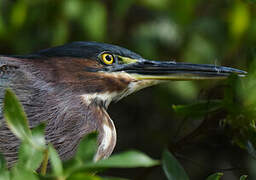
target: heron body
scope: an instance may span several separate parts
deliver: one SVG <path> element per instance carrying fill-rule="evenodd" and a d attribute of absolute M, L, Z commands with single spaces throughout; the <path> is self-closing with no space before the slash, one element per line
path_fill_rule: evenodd
<path fill-rule="evenodd" d="M 117 101 L 130 94 L 145 87 L 169 80 L 222 79 L 233 73 L 243 76 L 246 72 L 232 68 L 210 65 L 204 65 L 170 62 L 149 61 L 144 59 L 139 55 L 119 46 L 101 43 L 91 42 L 75 42 L 69 44 L 43 50 L 33 54 L 18 56 L 0 56 L 0 103 L 2 104 L 6 87 L 13 89 L 23 105 L 29 121 L 29 126 L 32 128 L 43 122 L 46 123 L 45 136 L 47 142 L 51 142 L 58 152 L 62 160 L 70 159 L 74 154 L 81 138 L 93 131 L 98 131 L 98 148 L 95 160 L 106 158 L 112 153 L 116 143 L 116 134 L 115 127 L 113 122 L 107 113 L 107 108 L 111 101 Z M 4 154 L 10 168 L 17 159 L 17 154 L 20 142 L 13 134 L 5 124 L 1 108 L 0 115 L 0 152 Z"/>

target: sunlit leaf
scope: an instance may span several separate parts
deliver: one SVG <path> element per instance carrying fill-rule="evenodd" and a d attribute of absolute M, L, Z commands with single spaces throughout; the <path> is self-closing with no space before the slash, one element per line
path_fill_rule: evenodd
<path fill-rule="evenodd" d="M 24 111 L 22 107 L 14 93 L 9 89 L 7 89 L 5 94 L 3 112 L 4 110 L 4 116 L 8 125 L 11 130 L 16 136 L 22 140 L 28 140 L 31 136 L 31 132 L 29 128 L 27 119 Z"/>
<path fill-rule="evenodd" d="M 10 172 L 6 170 L 2 170 L 4 171 L 0 171 L 0 180 L 10 180 Z"/>
<path fill-rule="evenodd" d="M 86 164 L 85 167 L 94 168 L 128 168 L 145 167 L 149 167 L 154 166 L 159 164 L 159 161 L 153 159 L 143 153 L 142 153 L 138 151 L 127 151 L 125 152 L 113 155 L 109 158 L 104 160 L 99 161 L 95 163 Z"/>
<path fill-rule="evenodd" d="M 63 176 L 63 170 L 62 163 L 57 152 L 52 145 L 49 145 L 49 156 L 51 163 L 51 165 L 54 175 L 61 179 Z"/>
<path fill-rule="evenodd" d="M 7 170 L 6 166 L 6 162 L 3 155 L 1 153 L 0 155 L 0 180 L 9 180 L 10 178 L 10 174 Z"/>
<path fill-rule="evenodd" d="M 77 167 L 72 169 L 72 172 L 92 172 L 97 171 L 101 169 L 110 168 L 130 168 L 145 167 L 149 167 L 157 165 L 159 165 L 159 161 L 155 160 L 140 152 L 136 151 L 128 151 L 126 152 L 121 153 L 114 155 L 113 154 L 110 158 L 103 160 L 101 160 L 95 163 L 94 162 L 90 162 L 86 163 L 81 166 L 77 166 Z M 76 165 L 74 161 L 73 167 L 74 166 Z"/>
<path fill-rule="evenodd" d="M 189 180 L 189 178 L 182 166 L 180 164 L 172 154 L 166 150 L 164 150 L 162 157 L 162 161 L 163 169 L 165 173 L 166 177 L 167 175 L 168 180 Z"/>
<path fill-rule="evenodd" d="M 22 107 L 14 93 L 10 91 L 12 90 L 7 89 L 6 91 L 4 103 L 4 116 L 6 120 L 8 125 L 13 133 L 24 142 L 22 144 L 20 147 L 19 154 L 18 166 L 21 167 L 28 169 L 35 170 L 39 167 L 42 161 L 42 151 L 45 145 L 43 130 L 44 130 L 44 125 L 40 125 L 37 127 L 33 129 L 32 134 L 28 126 L 28 122 L 24 111 Z"/>
<path fill-rule="evenodd" d="M 19 160 L 18 158 L 18 163 L 17 167 L 22 168 L 28 169 L 34 171 L 32 170 L 37 170 L 40 166 L 41 163 L 43 159 L 43 151 L 37 148 L 34 148 L 31 144 L 27 142 L 23 142 L 20 146 L 19 151 L 19 156 L 18 154 Z"/>
<path fill-rule="evenodd" d="M 45 124 L 43 123 L 41 124 L 40 124 L 34 128 L 32 130 L 32 135 L 31 140 L 33 144 L 36 148 L 42 149 L 42 150 L 46 148 L 45 140 L 44 135 Z"/>
<path fill-rule="evenodd" d="M 208 176 L 206 180 L 220 180 L 223 175 L 223 173 L 218 172 L 216 173 L 215 173 L 211 175 L 209 177 Z"/>
<path fill-rule="evenodd" d="M 85 162 L 83 163 L 92 161 L 97 150 L 97 133 L 95 132 L 96 133 L 91 133 L 89 134 L 80 141 L 76 155 L 76 158 Z"/>
<path fill-rule="evenodd" d="M 89 134 L 83 138 L 82 139 L 79 144 L 77 150 L 75 157 L 68 161 L 65 161 L 64 164 L 65 173 L 68 175 L 71 174 L 78 169 L 82 168 L 85 164 L 92 163 L 96 152 L 98 147 L 97 144 L 97 135 L 99 135 L 95 132 Z M 91 172 L 90 170 L 89 172 Z"/>
<path fill-rule="evenodd" d="M 13 168 L 11 172 L 12 176 L 12 179 L 15 180 L 38 180 L 38 178 L 33 171 L 29 170 L 28 170 L 25 168 L 20 168 L 14 167 L 16 168 Z"/>

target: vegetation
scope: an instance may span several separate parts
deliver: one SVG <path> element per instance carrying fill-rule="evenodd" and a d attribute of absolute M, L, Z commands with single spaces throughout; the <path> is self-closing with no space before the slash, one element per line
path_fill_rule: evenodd
<path fill-rule="evenodd" d="M 160 161 L 152 159 L 143 153 L 136 151 L 128 151 L 113 155 L 107 159 L 94 162 L 93 158 L 97 149 L 97 133 L 91 133 L 84 138 L 79 145 L 76 155 L 72 159 L 62 163 L 57 152 L 51 144 L 46 144 L 44 137 L 44 123 L 31 130 L 29 128 L 27 119 L 25 113 L 22 108 L 22 105 L 18 102 L 17 97 L 13 94 L 11 90 L 7 90 L 6 93 L 4 103 L 4 116 L 8 125 L 11 130 L 21 141 L 21 145 L 19 151 L 19 158 L 17 163 L 9 171 L 6 167 L 4 157 L 0 155 L 0 179 L 7 180 L 23 180 L 27 179 L 34 180 L 41 179 L 72 180 L 99 180 L 103 179 L 110 180 L 122 180 L 122 178 L 110 177 L 102 177 L 95 175 L 97 173 L 109 168 L 125 168 L 150 167 L 160 165 Z M 188 180 L 189 178 L 183 168 L 171 153 L 165 150 L 162 156 L 162 160 L 161 164 L 168 180 L 175 180 L 177 179 Z M 219 180 L 223 173 L 216 173 L 209 176 L 206 180 Z M 48 159 L 50 160 L 50 166 L 51 172 L 47 173 Z M 239 179 L 245 179 L 247 176 L 243 176 Z"/>

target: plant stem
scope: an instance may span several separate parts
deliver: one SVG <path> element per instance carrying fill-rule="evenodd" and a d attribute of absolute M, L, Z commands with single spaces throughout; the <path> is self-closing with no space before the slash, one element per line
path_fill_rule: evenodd
<path fill-rule="evenodd" d="M 45 175 L 47 170 L 48 160 L 49 156 L 49 152 L 48 149 L 45 149 L 44 152 L 44 156 L 42 164 L 41 173 L 41 175 Z"/>

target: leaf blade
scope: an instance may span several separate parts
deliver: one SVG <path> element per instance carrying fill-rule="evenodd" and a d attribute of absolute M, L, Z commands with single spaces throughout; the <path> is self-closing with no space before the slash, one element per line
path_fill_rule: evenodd
<path fill-rule="evenodd" d="M 93 161 L 95 155 L 97 150 L 97 138 L 98 134 L 97 132 L 93 132 L 84 137 L 80 142 L 78 148 L 75 158 L 83 162 L 89 162 Z"/>
<path fill-rule="evenodd" d="M 49 146 L 49 157 L 51 162 L 51 166 L 54 174 L 56 176 L 59 178 L 60 178 L 64 176 L 62 163 L 57 152 L 51 144 Z"/>
<path fill-rule="evenodd" d="M 88 162 L 82 165 L 78 166 L 76 166 L 76 162 L 75 161 L 72 167 L 73 167 L 69 172 L 68 174 L 71 175 L 77 172 L 85 172 L 89 173 L 109 168 L 129 168 L 146 167 L 150 167 L 155 166 L 160 164 L 158 160 L 155 160 L 144 154 L 140 152 L 136 151 L 128 151 L 114 155 L 107 159 L 101 160 L 97 162 Z"/>
<path fill-rule="evenodd" d="M 96 168 L 128 168 L 145 167 L 149 167 L 154 166 L 159 164 L 159 161 L 155 160 L 154 160 L 145 154 L 141 152 L 137 151 L 127 151 L 125 152 L 114 155 L 113 154 L 110 158 L 99 161 L 95 163 L 92 163 L 85 166 L 87 166 L 91 168 L 95 167 Z"/>
<path fill-rule="evenodd" d="M 164 150 L 162 157 L 162 163 L 163 169 L 168 180 L 178 180 L 180 179 L 185 180 L 189 180 L 189 178 L 185 171 L 178 161 L 176 159 L 168 150 Z"/>
<path fill-rule="evenodd" d="M 19 149 L 18 160 L 18 162 L 17 167 L 22 168 L 28 169 L 31 170 L 37 170 L 39 167 L 43 159 L 43 151 L 40 150 L 31 146 L 31 144 L 27 142 L 22 142 Z"/>
<path fill-rule="evenodd" d="M 31 131 L 30 131 L 28 123 L 27 118 L 21 104 L 16 96 L 10 89 L 6 89 L 4 100 L 3 114 L 8 126 L 11 130 L 19 139 L 23 140 L 27 140 L 31 135 Z"/>

